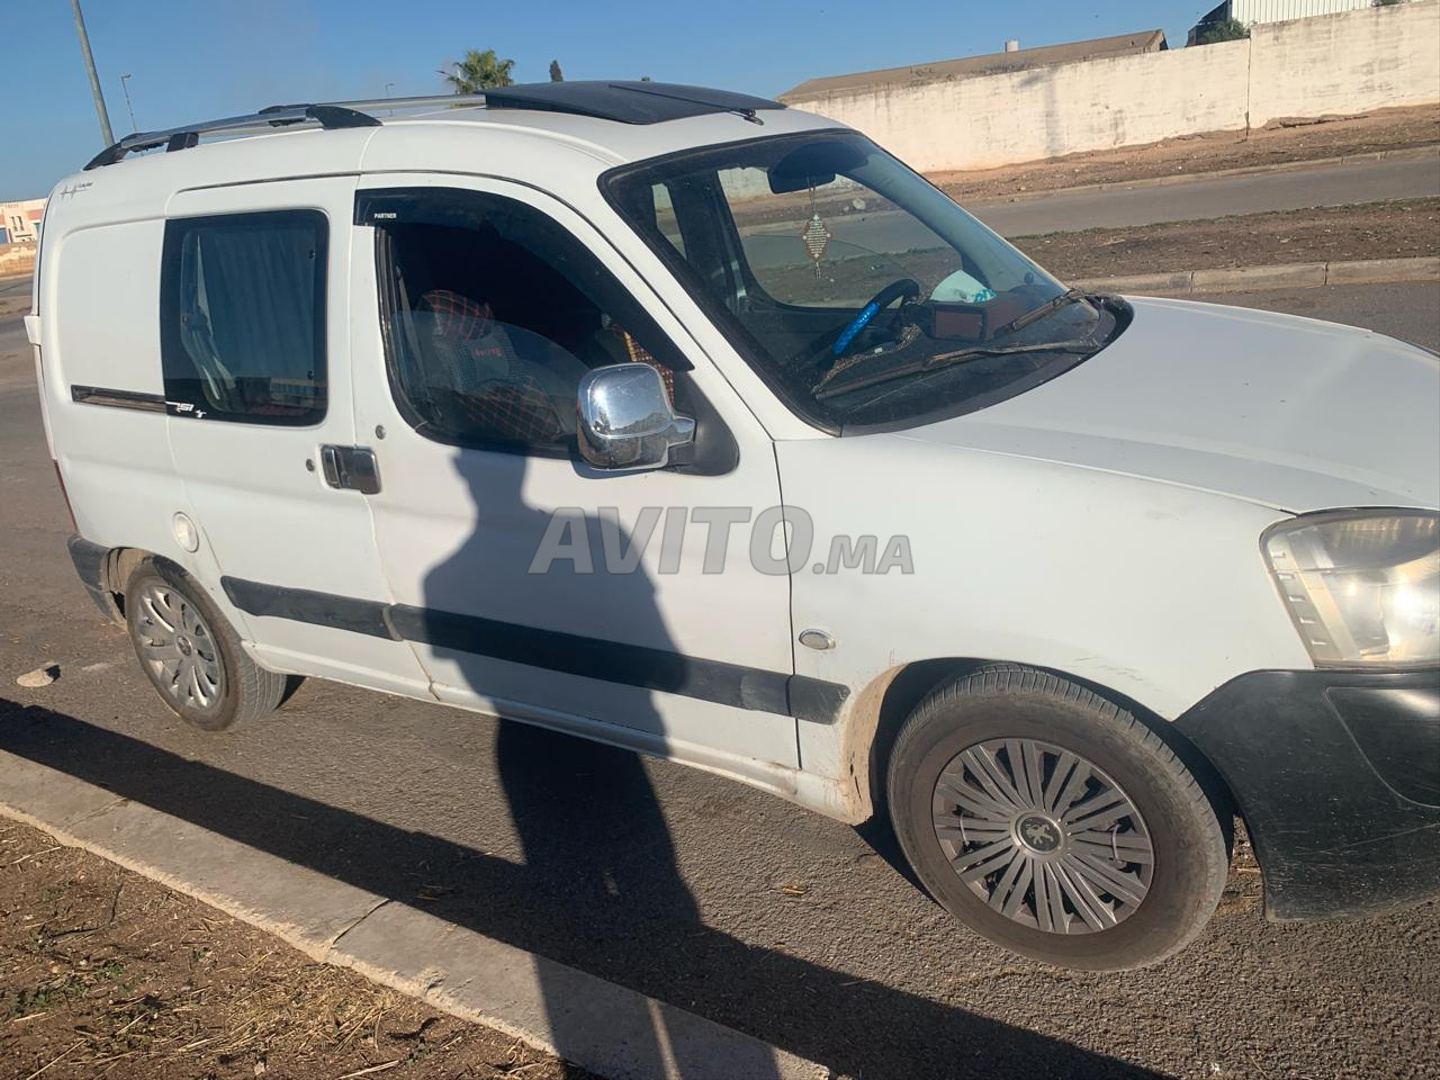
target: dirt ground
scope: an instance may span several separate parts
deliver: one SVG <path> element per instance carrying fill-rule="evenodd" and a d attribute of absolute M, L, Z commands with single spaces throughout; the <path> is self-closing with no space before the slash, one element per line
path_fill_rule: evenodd
<path fill-rule="evenodd" d="M 1440 144 L 1440 106 L 1430 106 L 1382 110 L 1359 116 L 1285 126 L 1275 125 L 1247 133 L 1223 132 L 1177 138 L 1158 143 L 1081 154 L 982 171 L 931 174 L 929 178 L 962 204 L 1000 200 L 1030 193 L 1080 185 L 1111 183 L 1155 177 L 1339 157 Z"/>
<path fill-rule="evenodd" d="M 1170 271 L 1310 262 L 1433 256 L 1440 255 L 1440 197 L 1227 217 L 1218 219 L 1012 238 L 1015 245 L 1061 279 L 1103 277 Z"/>
<path fill-rule="evenodd" d="M 271 936 L 81 850 L 59 846 L 39 830 L 0 819 L 0 1078 L 19 1080 L 128 1080 L 358 1080 L 362 1077 L 581 1080 L 589 1075 L 493 1030 L 455 1019 L 341 969 L 318 964 Z"/>

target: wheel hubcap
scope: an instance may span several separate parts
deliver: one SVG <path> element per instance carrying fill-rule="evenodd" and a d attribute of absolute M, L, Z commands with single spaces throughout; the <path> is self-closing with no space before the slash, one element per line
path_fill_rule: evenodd
<path fill-rule="evenodd" d="M 976 744 L 953 757 L 937 780 L 933 797 L 933 821 L 937 839 L 959 879 L 994 910 L 1016 922 L 1050 933 L 1072 934 L 1104 931 L 1128 918 L 1145 898 L 1153 876 L 1154 854 L 1148 828 L 1132 800 L 1109 776 L 1078 754 L 1038 740 L 1005 739 Z"/>
<path fill-rule="evenodd" d="M 178 706 L 208 711 L 218 707 L 224 691 L 223 673 L 213 635 L 199 611 L 177 590 L 158 584 L 150 584 L 141 593 L 136 629 L 142 659 L 152 671 L 161 690 Z"/>

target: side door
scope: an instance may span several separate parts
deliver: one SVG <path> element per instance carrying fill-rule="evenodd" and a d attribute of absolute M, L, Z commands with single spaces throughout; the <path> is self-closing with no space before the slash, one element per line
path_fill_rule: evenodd
<path fill-rule="evenodd" d="M 368 360 L 357 334 L 357 428 L 371 435 L 386 483 L 370 500 L 384 570 L 396 600 L 391 623 L 416 649 L 439 698 L 702 762 L 797 765 L 796 731 L 789 700 L 791 674 L 789 582 L 783 558 L 783 530 L 771 528 L 758 559 L 752 558 L 752 532 L 763 511 L 781 504 L 774 448 L 760 425 L 638 276 L 579 214 L 534 189 L 492 180 L 389 176 L 362 181 L 357 195 L 356 296 L 374 296 L 379 306 Z M 583 464 L 575 450 L 575 405 L 580 378 L 593 367 L 636 361 L 658 366 L 677 407 L 698 419 L 696 444 L 687 461 L 649 473 L 606 473 Z"/>
<path fill-rule="evenodd" d="M 389 634 L 381 615 L 389 601 L 363 492 L 327 482 L 326 457 L 356 444 L 350 375 L 349 284 L 355 179 L 328 178 L 188 191 L 176 194 L 167 209 L 161 273 L 161 346 L 169 441 L 191 516 L 220 571 L 225 596 L 243 615 L 259 659 L 279 669 L 423 695 L 428 683 L 410 647 Z"/>

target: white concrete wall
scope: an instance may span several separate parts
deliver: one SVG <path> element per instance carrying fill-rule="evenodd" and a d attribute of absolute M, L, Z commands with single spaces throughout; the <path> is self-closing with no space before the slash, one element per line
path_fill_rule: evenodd
<path fill-rule="evenodd" d="M 1358 10 L 1323 17 L 1255 26 L 1251 30 L 1250 125 L 1259 126 L 1278 117 L 1360 112 L 1385 107 L 1424 104 L 1440 100 L 1440 0 L 1413 0 L 1402 5 Z"/>
<path fill-rule="evenodd" d="M 1406 4 L 1255 27 L 1249 40 L 1080 62 L 1011 73 L 784 98 L 787 103 L 856 127 L 923 172 L 973 169 L 1146 143 L 1187 134 L 1244 129 L 1281 116 L 1310 116 L 1440 101 L 1440 0 L 1411 0 Z"/>
<path fill-rule="evenodd" d="M 1236 129 L 1245 127 L 1244 95 L 1233 93 L 1236 83 L 1243 88 L 1247 76 L 1249 44 L 1230 42 L 1204 48 L 1103 59 L 987 76 L 825 94 L 818 100 L 787 99 L 789 104 L 815 111 L 860 129 L 921 171 L 986 167 L 1095 149 L 1154 141 L 1198 130 Z"/>

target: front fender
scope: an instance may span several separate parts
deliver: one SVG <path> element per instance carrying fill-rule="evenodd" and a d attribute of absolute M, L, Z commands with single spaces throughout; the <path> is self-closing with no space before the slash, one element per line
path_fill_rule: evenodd
<path fill-rule="evenodd" d="M 846 772 L 846 730 L 873 726 L 874 686 L 898 668 L 939 658 L 986 657 L 1047 669 L 1107 689 L 1171 721 L 1226 681 L 1258 668 L 1301 669 L 1313 666 L 1282 605 L 1261 553 L 1259 539 L 1266 526 L 1289 516 L 1276 508 L 1171 483 L 1007 455 L 934 446 L 883 435 L 776 444 L 787 505 L 803 510 L 813 520 L 815 549 L 792 578 L 793 627 L 825 630 L 836 642 L 828 651 L 795 648 L 796 673 L 850 687 L 850 705 L 831 728 L 801 722 L 802 762 L 836 777 Z M 863 568 L 822 572 L 833 537 L 876 536 L 882 552 L 892 537 L 906 537 L 914 571 L 863 572 Z"/>

